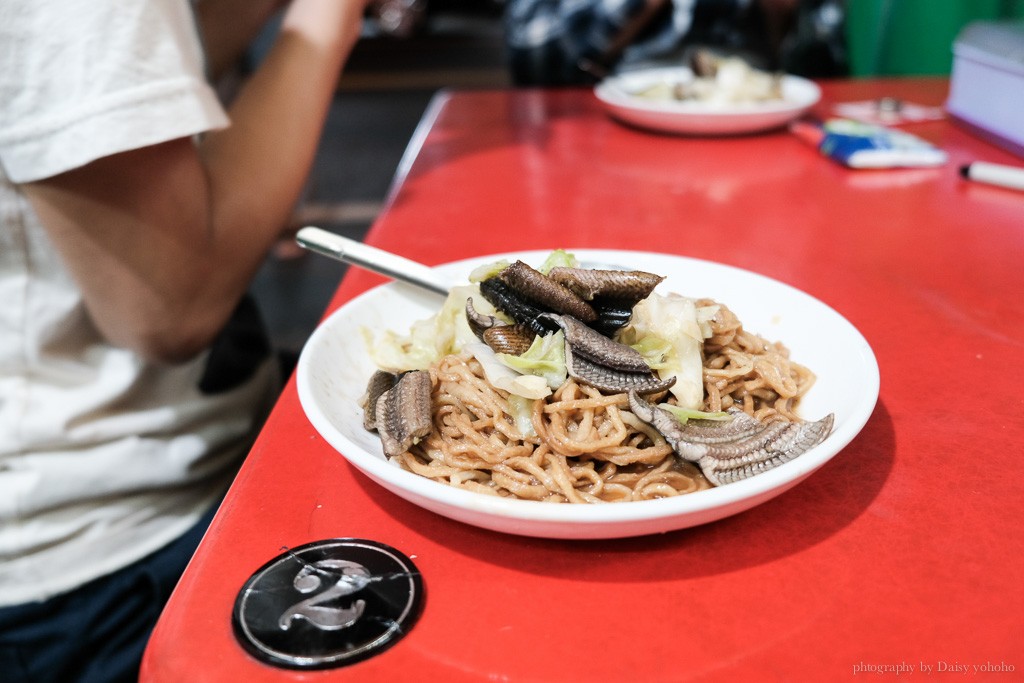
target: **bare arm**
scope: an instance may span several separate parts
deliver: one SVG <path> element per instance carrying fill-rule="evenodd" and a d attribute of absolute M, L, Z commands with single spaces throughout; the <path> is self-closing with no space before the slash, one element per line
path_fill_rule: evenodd
<path fill-rule="evenodd" d="M 154 360 L 173 361 L 184 360 L 205 348 L 223 325 L 286 222 L 310 169 L 340 69 L 359 35 L 365 0 L 293 0 L 284 16 L 280 37 L 263 63 L 237 97 L 231 109 L 231 127 L 208 134 L 198 147 L 185 138 L 104 158 L 59 176 L 25 185 L 25 190 L 82 290 L 90 314 L 100 330 L 112 343 L 131 348 Z"/>

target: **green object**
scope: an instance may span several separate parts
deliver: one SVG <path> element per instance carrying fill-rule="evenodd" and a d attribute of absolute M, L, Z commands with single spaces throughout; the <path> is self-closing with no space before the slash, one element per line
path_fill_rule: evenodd
<path fill-rule="evenodd" d="M 674 405 L 666 403 L 661 403 L 658 407 L 666 410 L 676 417 L 681 424 L 685 424 L 691 419 L 699 420 L 722 421 L 730 421 L 733 417 L 728 413 L 723 411 L 711 412 L 680 408 Z"/>
<path fill-rule="evenodd" d="M 949 75 L 952 64 L 952 45 L 959 31 L 968 23 L 981 19 L 1024 18 L 1024 0 L 848 0 L 846 10 L 846 31 L 851 75 L 858 77 L 893 75 Z"/>

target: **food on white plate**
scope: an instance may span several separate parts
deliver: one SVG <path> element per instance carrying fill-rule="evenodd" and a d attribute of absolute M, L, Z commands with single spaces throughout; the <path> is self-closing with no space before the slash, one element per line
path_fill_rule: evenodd
<path fill-rule="evenodd" d="M 647 500 L 684 494 L 753 477 L 797 458 L 830 435 L 833 415 L 807 422 L 797 413 L 798 403 L 816 380 L 812 371 L 790 359 L 787 347 L 748 331 L 723 302 L 655 291 L 664 276 L 638 271 L 581 268 L 572 254 L 558 249 L 536 268 L 521 261 L 493 263 L 475 270 L 467 284 L 454 287 L 436 316 L 413 323 L 409 332 L 362 330 L 376 367 L 363 400 L 365 428 L 379 431 L 385 456 L 396 465 L 439 482 L 483 493 L 548 502 L 591 503 Z"/>
<path fill-rule="evenodd" d="M 690 67 L 693 77 L 685 79 L 662 80 L 635 91 L 632 95 L 646 99 L 668 101 L 700 102 L 715 105 L 730 105 L 783 101 L 782 74 L 763 71 L 752 66 L 742 58 L 734 56 L 721 56 L 704 49 L 694 51 L 690 61 Z"/>

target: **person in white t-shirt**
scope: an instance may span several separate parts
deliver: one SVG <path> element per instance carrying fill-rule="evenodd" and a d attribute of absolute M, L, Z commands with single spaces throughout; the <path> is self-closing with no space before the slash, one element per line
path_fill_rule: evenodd
<path fill-rule="evenodd" d="M 360 32 L 367 0 L 156 0 L 124 3 L 116 0 L 0 0 L 0 677 L 6 682 L 134 680 L 147 634 L 280 387 L 277 371 L 245 293 L 255 272 L 285 227 L 308 174 L 340 70 Z M 208 72 L 230 64 L 267 19 L 282 10 L 277 41 L 225 111 L 208 82 Z"/>

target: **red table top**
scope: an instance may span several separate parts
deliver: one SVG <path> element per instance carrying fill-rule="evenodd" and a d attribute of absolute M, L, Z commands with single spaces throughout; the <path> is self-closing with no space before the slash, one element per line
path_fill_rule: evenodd
<path fill-rule="evenodd" d="M 566 542 L 504 535 L 461 524 L 420 509 L 373 484 L 320 438 L 303 414 L 293 381 L 288 385 L 154 632 L 143 667 L 144 682 L 303 681 L 835 680 L 883 666 L 930 666 L 935 674 L 963 665 L 1024 671 L 1024 501 L 1018 477 L 1024 472 L 1024 370 L 1024 193 L 965 182 L 956 170 L 973 160 L 1021 163 L 945 120 L 905 127 L 948 151 L 950 163 L 928 170 L 851 171 L 831 162 L 786 132 L 731 138 L 684 138 L 645 133 L 612 122 L 588 90 L 450 92 L 438 96 L 411 144 L 388 204 L 366 241 L 428 264 L 499 252 L 562 247 L 647 249 L 721 262 L 779 279 L 821 299 L 851 321 L 871 343 L 881 370 L 881 393 L 874 413 L 855 441 L 804 483 L 761 506 L 715 523 L 657 536 L 607 541 Z M 245 653 L 232 634 L 231 613 L 238 591 L 254 571 L 286 549 L 333 537 L 358 537 L 386 543 L 415 559 L 428 595 L 419 622 L 393 647 L 366 661 L 327 671 L 300 672 L 266 666 Z M 831 103 L 889 96 L 934 105 L 945 101 L 946 80 L 823 82 L 822 115 Z M 351 268 L 330 305 L 331 310 L 383 279 Z"/>

